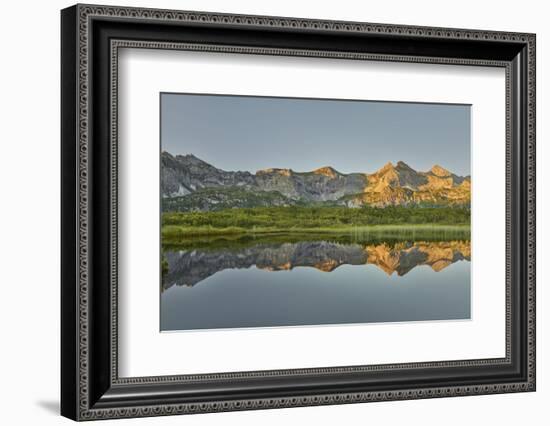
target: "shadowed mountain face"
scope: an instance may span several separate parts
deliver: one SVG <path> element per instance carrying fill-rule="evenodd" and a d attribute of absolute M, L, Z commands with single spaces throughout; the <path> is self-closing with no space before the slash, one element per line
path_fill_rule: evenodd
<path fill-rule="evenodd" d="M 373 264 L 389 275 L 403 276 L 417 266 L 426 265 L 437 273 L 453 263 L 463 260 L 470 261 L 470 241 L 418 242 L 402 242 L 391 245 L 386 243 L 376 244 L 347 244 L 324 241 L 305 241 L 294 243 L 266 244 L 260 243 L 248 247 L 233 249 L 212 249 L 176 250 L 166 251 L 164 256 L 168 266 L 163 279 L 163 290 L 175 286 L 193 286 L 220 271 L 228 269 L 247 269 L 253 267 L 268 271 L 287 271 L 297 267 L 310 267 L 325 272 L 330 272 L 342 265 L 360 265 Z"/>
<path fill-rule="evenodd" d="M 163 199 L 163 211 L 204 211 L 224 208 L 291 205 L 313 203 L 325 203 L 350 207 L 358 207 L 365 204 L 376 206 L 421 204 L 438 205 L 470 205 L 470 177 L 458 176 L 437 165 L 426 172 L 417 172 L 401 160 L 395 166 L 390 162 L 374 173 L 341 173 L 329 166 L 324 167 L 308 172 L 297 172 L 290 169 L 279 169 L 275 168 L 260 170 L 254 174 L 244 171 L 223 171 L 190 154 L 175 156 L 163 151 L 161 158 L 161 191 Z"/>

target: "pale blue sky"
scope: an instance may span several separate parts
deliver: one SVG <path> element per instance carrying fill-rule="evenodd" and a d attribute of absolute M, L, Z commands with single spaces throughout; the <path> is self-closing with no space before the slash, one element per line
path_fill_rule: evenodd
<path fill-rule="evenodd" d="M 381 102 L 208 95 L 176 94 L 162 93 L 161 98 L 161 149 L 174 154 L 193 154 L 218 168 L 231 171 L 242 170 L 254 171 L 270 167 L 290 168 L 296 171 L 308 171 L 329 165 L 341 172 L 373 172 L 388 162 L 404 161 L 416 170 L 425 171 L 438 164 L 459 175 L 470 175 L 470 105 Z"/>

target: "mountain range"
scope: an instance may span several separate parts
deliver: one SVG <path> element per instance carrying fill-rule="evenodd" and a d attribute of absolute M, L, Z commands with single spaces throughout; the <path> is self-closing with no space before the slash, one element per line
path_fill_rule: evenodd
<path fill-rule="evenodd" d="M 354 207 L 366 205 L 384 207 L 392 205 L 459 206 L 470 207 L 470 177 L 459 176 L 437 165 L 424 172 L 415 170 L 401 160 L 395 164 L 388 163 L 373 173 L 342 173 L 329 166 L 323 167 L 307 172 L 298 172 L 291 169 L 273 168 L 259 170 L 255 173 L 244 171 L 223 171 L 191 154 L 175 156 L 167 152 L 161 152 L 161 193 L 163 200 L 163 211 L 204 211 L 244 207 L 305 205 L 314 204 Z"/>

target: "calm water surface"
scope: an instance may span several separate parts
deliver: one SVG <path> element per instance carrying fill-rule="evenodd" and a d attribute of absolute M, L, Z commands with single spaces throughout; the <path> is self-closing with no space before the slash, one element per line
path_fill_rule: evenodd
<path fill-rule="evenodd" d="M 283 242 L 279 236 L 278 241 L 252 240 L 190 242 L 180 247 L 165 247 L 163 255 L 165 262 L 160 300 L 161 306 L 161 331 L 251 327 L 260 327 L 466 319 L 470 319 L 470 241 L 391 241 L 361 242 L 342 239 L 324 239 Z"/>

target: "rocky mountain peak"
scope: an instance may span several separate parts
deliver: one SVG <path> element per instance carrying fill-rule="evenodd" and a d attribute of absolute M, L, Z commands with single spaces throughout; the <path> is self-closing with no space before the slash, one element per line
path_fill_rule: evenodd
<path fill-rule="evenodd" d="M 387 162 L 383 167 L 379 169 L 376 173 L 381 174 L 395 169 L 395 168 L 391 162 Z"/>
<path fill-rule="evenodd" d="M 444 177 L 451 176 L 451 174 L 449 171 L 442 167 L 436 164 L 430 169 L 431 173 L 435 175 L 440 177 Z"/>
<path fill-rule="evenodd" d="M 403 161 L 398 161 L 395 165 L 391 162 L 386 163 L 383 167 L 373 174 L 382 175 L 387 174 L 396 175 L 400 173 L 417 173 L 416 171 Z"/>
<path fill-rule="evenodd" d="M 205 161 L 201 160 L 197 157 L 192 154 L 186 154 L 184 155 L 177 155 L 174 157 L 180 161 L 192 162 L 197 163 L 201 163 Z M 166 153 L 167 155 L 171 155 L 172 154 Z"/>
<path fill-rule="evenodd" d="M 334 178 L 341 175 L 340 173 L 333 168 L 329 166 L 325 166 L 317 169 L 312 172 L 315 174 L 317 174 L 326 176 L 332 178 Z"/>
<path fill-rule="evenodd" d="M 290 176 L 294 173 L 292 169 L 282 168 L 268 168 L 266 169 L 262 169 L 257 171 L 256 175 L 264 175 L 275 174 L 283 176 Z"/>
<path fill-rule="evenodd" d="M 415 171 L 410 166 L 403 161 L 398 161 L 396 165 L 396 169 L 406 170 Z"/>
<path fill-rule="evenodd" d="M 366 192 L 381 192 L 390 187 L 403 187 L 416 189 L 419 185 L 423 184 L 425 180 L 423 176 L 422 176 L 403 161 L 398 161 L 395 166 L 390 162 L 389 162 L 376 172 L 369 176 L 370 183 L 368 188 L 366 188 Z"/>

